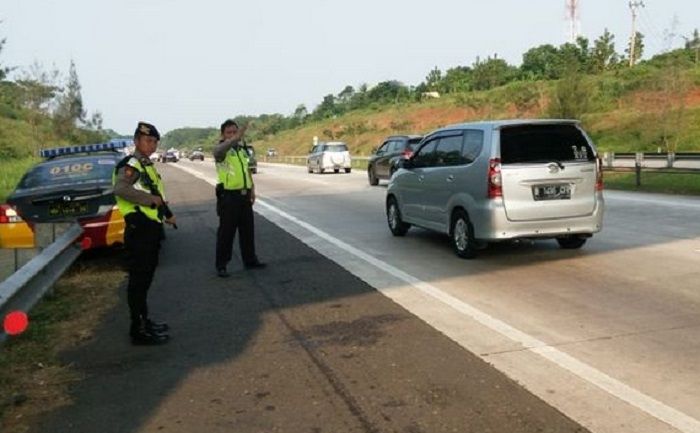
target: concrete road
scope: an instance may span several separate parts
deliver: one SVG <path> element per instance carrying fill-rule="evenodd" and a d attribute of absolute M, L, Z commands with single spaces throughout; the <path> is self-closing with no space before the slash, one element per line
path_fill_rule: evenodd
<path fill-rule="evenodd" d="M 596 432 L 700 432 L 700 374 L 696 365 L 700 356 L 700 200 L 657 195 L 606 192 L 607 208 L 604 230 L 579 251 L 561 251 L 554 241 L 497 245 L 484 252 L 476 261 L 462 261 L 454 256 L 445 237 L 415 228 L 404 238 L 393 238 L 386 227 L 383 204 L 386 187 L 369 187 L 364 173 L 311 175 L 302 167 L 261 165 L 256 180 L 262 200 L 257 211 L 377 289 L 474 354 L 481 357 L 578 422 Z M 211 162 L 178 164 L 179 169 L 213 183 L 215 173 Z"/>
<path fill-rule="evenodd" d="M 61 356 L 85 377 L 71 388 L 72 404 L 49 413 L 30 427 L 33 433 L 159 433 L 370 432 L 432 433 L 436 432 L 513 433 L 549 432 L 584 433 L 585 429 L 485 362 L 377 291 L 351 273 L 265 219 L 256 218 L 259 256 L 270 264 L 268 270 L 243 271 L 237 258 L 231 266 L 232 278 L 216 278 L 213 263 L 216 226 L 212 186 L 169 165 L 161 168 L 180 230 L 169 230 L 150 296 L 152 314 L 171 323 L 173 340 L 163 347 L 131 347 L 126 336 L 128 324 L 125 301 L 109 313 L 89 343 Z M 341 218 L 355 218 L 332 206 L 343 202 L 341 190 L 363 188 L 361 182 L 331 191 L 321 178 L 310 183 L 332 198 L 328 212 Z M 267 169 L 258 178 L 262 188 L 272 193 L 273 181 L 284 185 L 284 170 L 276 177 Z M 300 188 L 297 192 L 300 199 L 314 201 Z M 188 164 L 194 169 L 210 170 L 212 166 Z M 264 201 L 258 208 L 271 209 Z"/>

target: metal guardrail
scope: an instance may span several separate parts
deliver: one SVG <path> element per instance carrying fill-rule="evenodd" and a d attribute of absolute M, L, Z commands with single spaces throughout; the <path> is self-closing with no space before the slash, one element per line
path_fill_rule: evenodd
<path fill-rule="evenodd" d="M 53 285 L 81 253 L 81 247 L 75 243 L 84 231 L 79 224 L 74 224 L 38 255 L 0 284 L 0 319 L 4 319 L 10 312 L 17 310 L 27 312 L 50 290 Z M 4 331 L 0 329 L 0 342 L 4 341 L 7 336 Z"/>
<path fill-rule="evenodd" d="M 673 174 L 700 174 L 700 153 L 695 152 L 665 153 L 646 153 L 642 152 L 628 153 L 620 153 L 606 152 L 603 156 L 603 165 L 604 171 L 611 172 L 628 172 L 635 173 L 635 185 L 640 188 L 642 181 L 642 173 Z M 614 163 L 621 160 L 622 165 Z M 680 166 L 676 164 L 678 162 L 684 163 Z M 633 161 L 633 165 L 629 164 Z"/>
<path fill-rule="evenodd" d="M 307 160 L 307 156 L 279 156 L 273 157 L 263 156 L 262 159 L 257 159 L 261 162 L 270 163 L 279 163 L 297 165 L 306 165 Z M 353 168 L 362 169 L 366 169 L 370 157 L 366 156 L 353 156 L 351 159 Z"/>

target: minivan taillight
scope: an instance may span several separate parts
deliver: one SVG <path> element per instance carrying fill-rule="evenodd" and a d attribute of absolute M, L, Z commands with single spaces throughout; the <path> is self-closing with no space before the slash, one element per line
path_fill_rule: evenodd
<path fill-rule="evenodd" d="M 8 204 L 0 204 L 0 224 L 11 223 L 19 223 L 23 221 L 16 211 L 15 208 Z"/>
<path fill-rule="evenodd" d="M 595 188 L 596 191 L 603 191 L 604 187 L 603 174 L 603 164 L 602 160 L 599 156 L 597 159 L 596 187 Z"/>
<path fill-rule="evenodd" d="M 501 162 L 500 158 L 493 158 L 489 160 L 488 181 L 488 198 L 493 198 L 502 197 L 502 187 L 501 166 Z"/>

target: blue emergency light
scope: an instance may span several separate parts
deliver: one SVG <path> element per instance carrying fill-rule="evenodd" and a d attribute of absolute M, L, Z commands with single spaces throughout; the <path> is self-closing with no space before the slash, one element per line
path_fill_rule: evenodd
<path fill-rule="evenodd" d="M 83 153 L 90 153 L 104 151 L 116 151 L 127 147 L 133 144 L 129 141 L 116 139 L 105 143 L 78 145 L 46 149 L 40 150 L 40 156 L 47 159 L 67 155 Z"/>

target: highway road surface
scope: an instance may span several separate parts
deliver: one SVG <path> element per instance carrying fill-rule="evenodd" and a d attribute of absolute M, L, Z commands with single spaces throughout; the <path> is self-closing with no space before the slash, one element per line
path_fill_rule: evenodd
<path fill-rule="evenodd" d="M 700 218 L 700 199 L 608 192 L 605 229 L 579 251 L 561 251 L 553 241 L 500 244 L 485 251 L 474 262 L 457 259 L 444 236 L 413 228 L 405 238 L 392 238 L 386 226 L 383 205 L 385 186 L 369 187 L 364 173 L 311 175 L 302 167 L 260 164 L 256 180 L 259 197 L 256 226 L 260 257 L 270 264 L 264 271 L 243 271 L 239 262 L 232 264 L 233 278 L 226 280 L 215 277 L 213 262 L 216 221 L 213 202 L 214 164 L 184 161 L 161 168 L 181 230 L 169 232 L 152 292 L 153 310 L 173 325 L 173 342 L 161 348 L 131 348 L 124 334 L 128 322 L 124 304 L 111 313 L 88 345 L 65 355 L 86 377 L 72 392 L 74 404 L 50 413 L 31 427 L 41 432 L 131 432 L 506 432 L 700 432 L 700 314 Z"/>
<path fill-rule="evenodd" d="M 561 251 L 553 241 L 499 245 L 486 251 L 475 261 L 457 260 L 443 236 L 413 228 L 406 238 L 392 238 L 386 227 L 383 204 L 385 187 L 369 187 L 365 173 L 310 175 L 302 167 L 261 165 L 256 181 L 263 202 L 258 206 L 259 212 L 380 291 L 466 349 L 484 359 L 581 424 L 596 432 L 700 432 L 700 373 L 697 367 L 700 349 L 700 199 L 606 191 L 605 229 L 579 251 Z M 212 163 L 185 163 L 178 166 L 211 182 L 215 177 Z"/>

